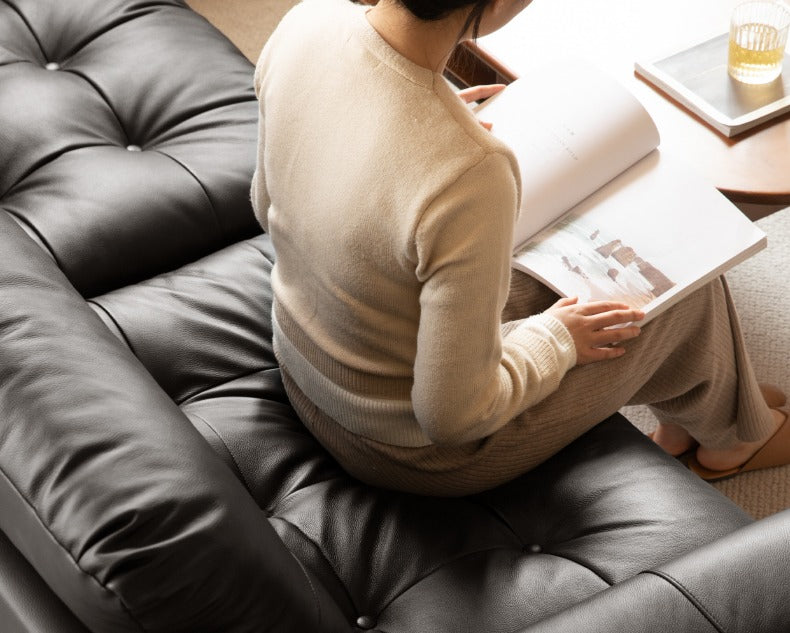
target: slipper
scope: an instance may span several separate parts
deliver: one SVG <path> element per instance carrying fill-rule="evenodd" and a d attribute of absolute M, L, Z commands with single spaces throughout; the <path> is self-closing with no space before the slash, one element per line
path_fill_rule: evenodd
<path fill-rule="evenodd" d="M 711 470 L 701 465 L 694 455 L 689 461 L 687 465 L 690 470 L 705 480 L 711 482 L 726 479 L 742 473 L 790 464 L 790 413 L 784 409 L 779 410 L 785 415 L 785 420 L 770 439 L 749 459 L 740 466 L 725 470 Z"/>
<path fill-rule="evenodd" d="M 784 406 L 787 401 L 785 394 L 778 386 L 768 383 L 761 383 L 758 385 L 765 401 L 769 408 L 778 409 Z"/>
<path fill-rule="evenodd" d="M 786 395 L 777 385 L 769 383 L 759 383 L 759 389 L 768 407 L 774 409 L 779 409 L 787 403 Z M 668 453 L 686 465 L 690 467 L 689 463 L 694 455 L 699 444 L 695 442 L 687 449 L 679 454 Z M 702 470 L 707 470 L 696 462 L 696 458 L 694 458 L 695 468 Z M 654 432 L 649 432 L 646 436 L 654 441 Z M 714 473 L 718 471 L 708 471 Z M 737 472 L 732 474 L 738 474 Z"/>

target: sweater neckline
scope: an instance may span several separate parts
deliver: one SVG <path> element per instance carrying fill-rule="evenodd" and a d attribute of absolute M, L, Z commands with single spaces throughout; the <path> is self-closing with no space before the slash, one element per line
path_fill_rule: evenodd
<path fill-rule="evenodd" d="M 365 6 L 365 10 L 358 12 L 357 18 L 358 32 L 371 52 L 382 61 L 408 79 L 427 88 L 432 88 L 435 84 L 435 72 L 412 61 L 393 48 L 376 30 L 367 18 L 367 12 L 371 9 Z"/>

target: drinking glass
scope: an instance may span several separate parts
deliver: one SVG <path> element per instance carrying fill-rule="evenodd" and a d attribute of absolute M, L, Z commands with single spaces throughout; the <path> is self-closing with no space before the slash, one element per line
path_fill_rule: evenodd
<path fill-rule="evenodd" d="M 790 21 L 790 10 L 780 2 L 768 0 L 750 0 L 739 5 L 734 9 L 731 19 L 729 43 L 728 74 L 737 80 L 749 84 L 763 84 L 773 81 L 781 74 Z"/>

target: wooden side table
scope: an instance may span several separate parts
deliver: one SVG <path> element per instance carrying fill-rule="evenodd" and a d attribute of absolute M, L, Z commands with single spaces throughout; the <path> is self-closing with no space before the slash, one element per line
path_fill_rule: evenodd
<path fill-rule="evenodd" d="M 734 202 L 784 206 L 790 204 L 790 113 L 734 138 L 724 137 L 693 114 L 634 74 L 633 65 L 637 59 L 650 61 L 666 56 L 726 31 L 731 10 L 740 0 L 666 0 L 660 3 L 645 3 L 632 0 L 610 0 L 603 4 L 580 0 L 557 2 L 536 0 L 503 29 L 476 42 L 463 44 L 450 61 L 449 72 L 454 80 L 470 84 L 508 82 L 533 67 L 550 63 L 552 56 L 571 56 L 582 57 L 612 74 L 639 98 L 656 121 L 661 137 L 661 151 L 678 154 Z"/>

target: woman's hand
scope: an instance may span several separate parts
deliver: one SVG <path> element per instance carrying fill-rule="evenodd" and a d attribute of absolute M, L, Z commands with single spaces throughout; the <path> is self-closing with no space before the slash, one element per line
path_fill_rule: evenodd
<path fill-rule="evenodd" d="M 468 104 L 474 102 L 488 98 L 498 93 L 505 88 L 505 84 L 491 84 L 475 86 L 461 90 L 457 93 L 461 100 Z M 481 125 L 486 129 L 490 131 L 492 127 L 491 123 L 480 121 Z"/>
<path fill-rule="evenodd" d="M 622 356 L 625 352 L 625 348 L 610 345 L 634 338 L 639 335 L 641 329 L 636 325 L 624 326 L 625 324 L 642 320 L 645 316 L 643 311 L 631 308 L 626 304 L 617 302 L 599 301 L 579 304 L 577 297 L 561 299 L 545 311 L 559 320 L 567 328 L 575 343 L 577 355 L 577 364 L 581 365 Z"/>

